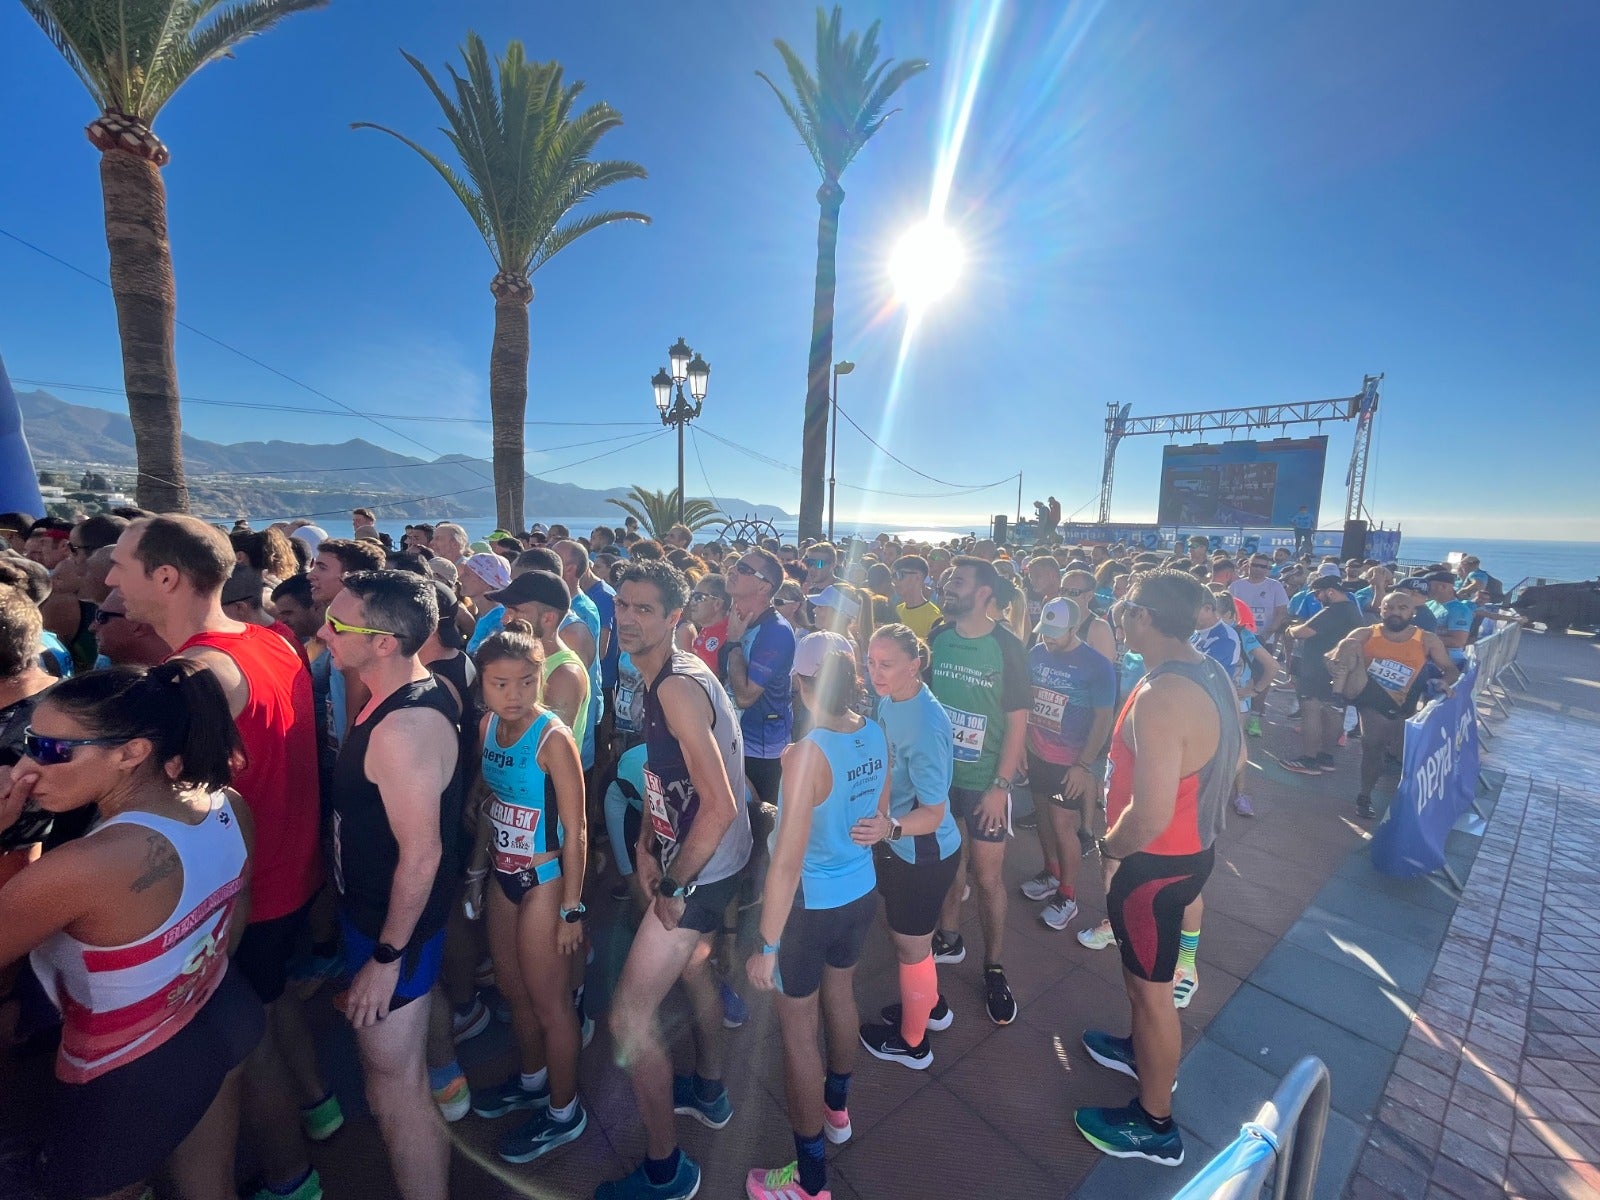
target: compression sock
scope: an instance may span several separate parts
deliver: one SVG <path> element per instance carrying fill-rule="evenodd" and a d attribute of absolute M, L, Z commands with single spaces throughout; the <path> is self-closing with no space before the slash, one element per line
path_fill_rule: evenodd
<path fill-rule="evenodd" d="M 826 1073 L 824 1092 L 825 1104 L 828 1109 L 837 1112 L 847 1109 L 849 1088 L 852 1076 L 848 1073 L 839 1074 L 831 1071 Z"/>
<path fill-rule="evenodd" d="M 808 1137 L 795 1133 L 794 1139 L 797 1155 L 798 1178 L 803 1191 L 813 1196 L 819 1195 L 827 1186 L 825 1151 L 825 1142 L 823 1133 L 820 1129 L 815 1135 Z"/>
<path fill-rule="evenodd" d="M 902 1002 L 901 1036 L 907 1047 L 914 1048 L 921 1045 L 925 1039 L 930 1014 L 937 1005 L 939 993 L 936 962 L 931 954 L 916 964 L 899 964 L 899 977 Z"/>
<path fill-rule="evenodd" d="M 664 1186 L 672 1181 L 677 1174 L 682 1153 L 680 1147 L 675 1147 L 671 1154 L 662 1159 L 644 1158 L 643 1167 L 648 1180 L 655 1186 Z"/>
<path fill-rule="evenodd" d="M 1191 973 L 1196 973 L 1196 956 L 1200 931 L 1180 931 L 1180 943 L 1177 964 L 1179 969 Z"/>
<path fill-rule="evenodd" d="M 697 1100 L 705 1104 L 709 1104 L 717 1100 L 724 1092 L 724 1085 L 720 1079 L 712 1079 L 704 1077 L 696 1073 L 692 1078 L 692 1087 Z"/>

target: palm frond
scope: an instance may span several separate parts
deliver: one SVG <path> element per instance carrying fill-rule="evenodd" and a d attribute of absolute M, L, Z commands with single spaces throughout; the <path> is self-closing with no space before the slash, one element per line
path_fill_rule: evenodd
<path fill-rule="evenodd" d="M 481 198 L 452 168 L 434 153 L 403 134 L 388 127 L 369 122 L 353 122 L 351 129 L 370 129 L 388 134 L 413 150 L 438 172 L 466 209 L 485 240 L 492 254 L 498 253 L 493 240 L 491 226 Z"/>
<path fill-rule="evenodd" d="M 108 100 L 102 86 L 102 80 L 87 66 L 88 58 L 76 38 L 80 31 L 68 27 L 58 20 L 54 11 L 56 5 L 48 0 L 22 0 L 23 9 L 33 18 L 47 38 L 62 56 L 90 93 L 96 104 L 103 109 L 108 107 Z"/>
<path fill-rule="evenodd" d="M 640 212 L 620 210 L 606 210 L 581 215 L 553 230 L 540 245 L 528 268 L 530 275 L 563 249 L 594 229 L 610 224 L 629 221 L 644 224 L 651 224 L 651 217 Z"/>
<path fill-rule="evenodd" d="M 658 539 L 678 522 L 679 493 L 676 487 L 665 490 L 652 490 L 633 484 L 625 498 L 607 497 L 606 502 L 617 507 L 636 520 L 649 537 Z M 692 531 L 727 519 L 713 503 L 703 498 L 688 498 L 684 503 L 683 524 Z"/>

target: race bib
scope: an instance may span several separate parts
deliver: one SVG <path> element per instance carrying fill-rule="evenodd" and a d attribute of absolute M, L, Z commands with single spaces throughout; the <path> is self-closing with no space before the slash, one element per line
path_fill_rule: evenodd
<path fill-rule="evenodd" d="M 1028 725 L 1056 733 L 1060 731 L 1064 713 L 1069 703 L 1069 698 L 1065 695 L 1050 689 L 1035 686 L 1033 690 L 1033 702 L 1028 721 Z"/>
<path fill-rule="evenodd" d="M 677 842 L 676 822 L 666 802 L 665 789 L 658 775 L 645 767 L 644 778 L 646 789 L 646 800 L 653 831 L 664 846 L 671 846 Z"/>
<path fill-rule="evenodd" d="M 637 716 L 637 688 L 630 683 L 626 684 L 619 680 L 616 692 L 616 726 L 626 732 L 637 732 L 640 726 Z"/>
<path fill-rule="evenodd" d="M 945 706 L 952 726 L 953 754 L 956 762 L 974 762 L 979 760 L 983 754 L 988 717 Z"/>
<path fill-rule="evenodd" d="M 1368 667 L 1369 677 L 1393 695 L 1403 696 L 1408 693 L 1416 673 L 1410 665 L 1400 661 L 1389 659 L 1380 659 L 1369 662 Z"/>
<path fill-rule="evenodd" d="M 497 797 L 493 797 L 489 808 L 495 869 L 504 874 L 515 874 L 529 867 L 538 845 L 537 835 L 544 816 L 543 810 L 506 804 Z"/>

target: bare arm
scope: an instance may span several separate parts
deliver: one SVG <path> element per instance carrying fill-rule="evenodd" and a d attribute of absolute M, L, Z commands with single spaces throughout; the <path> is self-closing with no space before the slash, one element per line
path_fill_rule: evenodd
<path fill-rule="evenodd" d="M 558 637 L 567 647 L 574 650 L 587 668 L 596 661 L 596 648 L 595 639 L 581 620 L 570 622 L 559 630 Z"/>
<path fill-rule="evenodd" d="M 824 757 L 813 743 L 805 741 L 791 745 L 784 751 L 785 797 L 780 809 L 771 861 L 765 883 L 759 931 L 765 944 L 777 946 L 785 927 L 796 896 L 815 806 L 831 790 L 831 771 Z"/>
<path fill-rule="evenodd" d="M 582 902 L 588 851 L 584 778 L 579 751 L 569 729 L 553 731 L 544 741 L 537 760 L 555 786 L 558 815 L 563 829 L 562 866 L 562 907 L 570 909 Z"/>
<path fill-rule="evenodd" d="M 1449 656 L 1444 642 L 1436 635 L 1427 631 L 1423 631 L 1423 643 L 1430 661 L 1441 670 L 1445 677 L 1445 684 L 1447 688 L 1453 687 L 1460 677 L 1461 673 Z"/>
<path fill-rule="evenodd" d="M 742 644 L 730 635 L 727 657 L 727 684 L 736 704 L 742 709 L 752 707 L 761 697 L 765 688 L 750 681 L 748 674 L 748 668 Z"/>
<path fill-rule="evenodd" d="M 574 664 L 568 662 L 560 665 L 545 681 L 543 701 L 570 729 L 575 728 L 580 716 L 580 711 L 587 702 L 586 693 L 588 680 L 586 674 Z"/>
<path fill-rule="evenodd" d="M 233 659 L 222 651 L 204 646 L 198 646 L 182 652 L 179 656 L 195 661 L 212 672 L 228 699 L 231 716 L 238 718 L 251 696 L 248 680 Z"/>
<path fill-rule="evenodd" d="M 1119 659 L 1115 647 L 1115 638 L 1108 622 L 1097 616 L 1090 624 L 1084 639 L 1088 645 L 1110 661 L 1114 663 Z"/>

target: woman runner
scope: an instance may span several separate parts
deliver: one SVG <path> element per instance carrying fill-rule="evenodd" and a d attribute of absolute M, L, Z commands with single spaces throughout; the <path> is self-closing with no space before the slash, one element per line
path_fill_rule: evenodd
<path fill-rule="evenodd" d="M 921 680 L 928 653 L 920 638 L 907 625 L 895 624 L 880 628 L 869 643 L 868 664 L 873 687 L 880 696 L 877 718 L 891 746 L 891 787 L 886 808 L 859 821 L 851 836 L 859 843 L 873 846 L 877 883 L 898 957 L 901 1002 L 882 1009 L 883 1023 L 862 1025 L 860 1041 L 873 1056 L 921 1070 L 934 1061 L 926 1031 L 947 1029 L 954 1017 L 939 991 L 931 940 L 959 863 L 960 832 L 947 803 L 952 777 L 951 728 L 947 713 Z"/>
<path fill-rule="evenodd" d="M 838 651 L 827 655 L 814 677 L 799 676 L 801 697 L 816 722 L 810 733 L 787 749 L 759 928 L 764 945 L 747 962 L 748 976 L 759 991 L 778 990 L 777 1009 L 784 1047 L 786 1095 L 798 1159 L 776 1170 L 752 1169 L 745 1184 L 748 1200 L 795 1200 L 828 1196 L 824 1139 L 840 1145 L 852 1134 L 847 1106 L 859 1018 L 853 991 L 854 970 L 877 907 L 871 851 L 850 836 L 858 821 L 887 806 L 889 793 L 888 744 L 882 729 L 849 709 L 858 687 L 853 656 Z M 828 1052 L 827 1074 L 818 1047 L 819 1006 L 825 1012 Z"/>
<path fill-rule="evenodd" d="M 536 1109 L 533 1120 L 502 1137 L 495 1148 L 503 1160 L 526 1163 L 582 1135 L 588 1119 L 576 1093 L 581 1032 L 569 985 L 570 957 L 584 945 L 582 890 L 588 853 L 583 773 L 574 734 L 541 702 L 542 651 L 531 624 L 515 619 L 484 642 L 477 655 L 486 715 L 481 724 L 481 777 L 489 793 L 468 878 L 468 903 L 486 910 L 490 947 L 497 983 L 510 1006 L 524 1071 L 498 1086 L 473 1095 L 472 1111 L 489 1119 L 520 1109 Z M 484 879 L 492 864 L 493 887 Z"/>
<path fill-rule="evenodd" d="M 262 1037 L 265 1013 L 242 974 L 229 970 L 229 955 L 246 925 L 250 848 L 254 838 L 248 809 L 228 787 L 241 744 L 224 695 L 212 672 L 175 659 L 150 670 L 123 667 L 89 673 L 58 684 L 32 715 L 21 761 L 0 776 L 0 827 L 10 824 L 28 798 L 52 814 L 98 806 L 99 820 L 86 836 L 43 855 L 0 890 L 0 968 L 31 951 L 34 972 L 64 1018 L 45 1139 L 34 1160 L 35 1182 L 49 1194 L 66 1197 L 133 1197 L 162 1168 L 183 1200 L 233 1200 L 242 1063 Z"/>

